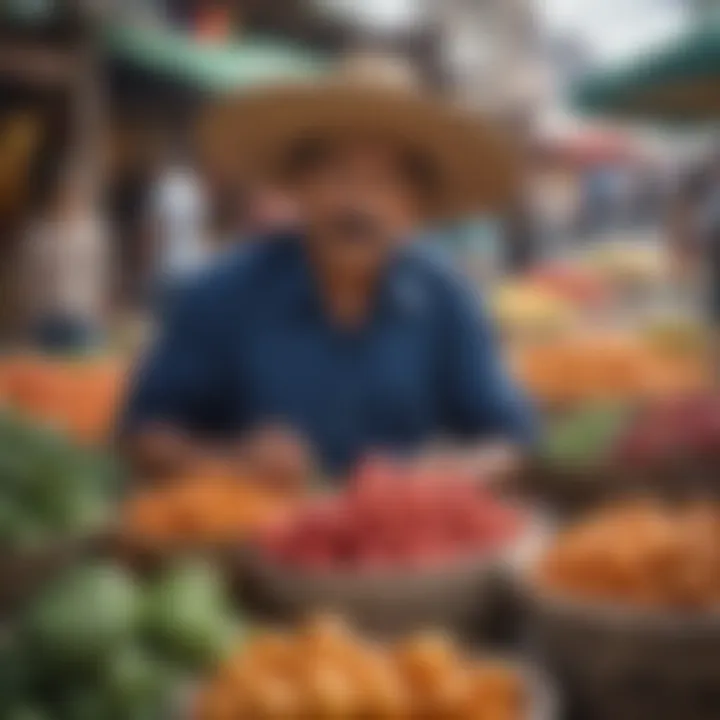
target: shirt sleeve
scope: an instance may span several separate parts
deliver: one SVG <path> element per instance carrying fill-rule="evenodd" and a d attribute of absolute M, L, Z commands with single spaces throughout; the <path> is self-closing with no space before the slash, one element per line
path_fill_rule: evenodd
<path fill-rule="evenodd" d="M 157 340 L 136 370 L 130 385 L 129 395 L 120 423 L 120 432 L 126 435 L 147 424 L 158 423 L 168 424 L 195 434 L 213 436 L 227 431 L 227 390 L 223 393 L 222 348 L 220 344 L 223 336 L 214 325 L 216 317 L 212 306 L 196 287 L 180 288 L 167 311 Z"/>
<path fill-rule="evenodd" d="M 443 383 L 446 389 L 445 429 L 455 437 L 466 440 L 485 438 L 489 440 L 508 440 L 525 445 L 533 444 L 536 436 L 536 417 L 531 403 L 511 378 L 492 324 L 479 297 L 469 289 L 458 285 L 451 291 L 443 322 L 445 333 L 443 375 Z"/>

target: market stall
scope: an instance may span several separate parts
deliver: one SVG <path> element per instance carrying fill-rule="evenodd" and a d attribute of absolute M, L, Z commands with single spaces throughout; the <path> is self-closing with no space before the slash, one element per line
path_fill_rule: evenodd
<path fill-rule="evenodd" d="M 0 570 L 0 612 L 7 626 L 0 638 L 0 699 L 11 712 L 51 712 L 53 718 L 79 719 L 78 708 L 89 709 L 90 717 L 159 718 L 171 710 L 181 717 L 220 720 L 230 707 L 232 717 L 263 717 L 272 710 L 284 718 L 409 716 L 413 708 L 435 708 L 436 716 L 553 720 L 555 697 L 548 682 L 525 662 L 476 654 L 503 565 L 530 535 L 531 517 L 458 477 L 400 477 L 403 468 L 369 463 L 344 492 L 310 484 L 274 489 L 229 467 L 198 467 L 195 474 L 134 494 L 110 455 L 96 448 L 80 447 L 36 421 L 5 410 L 0 423 L 0 460 L 3 470 Z"/>
<path fill-rule="evenodd" d="M 718 51 L 718 38 L 720 34 L 716 20 L 711 20 L 670 43 L 659 46 L 634 62 L 603 71 L 582 81 L 575 90 L 574 100 L 579 108 L 590 114 L 656 122 L 680 123 L 712 120 L 720 110 L 714 89 L 720 67 L 720 55 Z"/>
<path fill-rule="evenodd" d="M 129 361 L 103 357 L 54 360 L 27 356 L 7 358 L 0 368 L 0 705 L 21 718 L 136 720 L 356 720 L 558 720 L 577 705 L 581 720 L 715 720 L 719 717 L 717 605 L 720 601 L 718 515 L 720 403 L 709 387 L 703 326 L 667 302 L 667 259 L 660 248 L 618 244 L 551 263 L 501 285 L 491 305 L 520 378 L 541 412 L 541 436 L 515 477 L 471 476 L 448 464 L 367 458 L 352 470 L 342 486 L 309 465 L 288 474 L 283 451 L 276 451 L 277 474 L 261 476 L 233 453 L 214 463 L 199 462 L 177 475 L 132 478 L 120 466 L 111 442 Z M 119 34 L 113 41 L 133 64 L 152 59 L 160 73 L 223 89 L 246 80 L 223 48 L 188 49 L 179 38 Z M 248 55 L 265 58 L 263 49 L 247 46 Z M 499 616 L 511 629 L 499 639 Z M 210 65 L 225 69 L 209 81 Z"/>
<path fill-rule="evenodd" d="M 28 218 L 34 213 L 50 176 L 73 141 L 73 120 L 87 93 L 89 19 L 77 3 L 4 3 L 0 8 L 0 177 L 0 335 L 4 344 L 15 331 L 20 301 L 15 268 L 19 246 Z M 82 134 L 81 146 L 91 143 L 90 134 Z"/>
<path fill-rule="evenodd" d="M 121 273 L 121 301 L 127 305 L 147 290 L 138 279 L 148 277 L 148 253 L 144 245 L 144 204 L 162 145 L 184 145 L 198 116 L 222 96 L 274 81 L 310 78 L 322 72 L 329 60 L 321 52 L 281 39 L 250 34 L 224 34 L 208 36 L 188 29 L 148 23 L 135 22 L 109 25 L 104 38 L 104 56 L 109 85 L 111 152 L 110 198 Z M 213 197 L 238 196 L 237 178 L 227 178 L 214 167 L 206 163 L 197 169 Z"/>

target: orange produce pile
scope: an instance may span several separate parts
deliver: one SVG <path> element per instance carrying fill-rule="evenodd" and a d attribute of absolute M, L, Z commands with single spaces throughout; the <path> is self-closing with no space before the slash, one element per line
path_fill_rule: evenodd
<path fill-rule="evenodd" d="M 520 380 L 534 396 L 544 401 L 558 403 L 600 400 L 638 400 L 697 391 L 705 387 L 708 379 L 701 358 L 671 357 L 653 351 L 639 338 L 618 336 L 593 335 L 561 341 L 518 348 L 514 358 L 516 371 Z"/>
<path fill-rule="evenodd" d="M 267 632 L 259 635 L 222 669 L 201 695 L 196 720 L 225 720 L 229 718 L 280 718 L 284 720 L 307 719 L 365 718 L 372 720 L 423 718 L 430 720 L 519 720 L 527 716 L 528 697 L 524 679 L 518 671 L 504 664 L 471 661 L 443 636 L 431 634 L 417 636 L 392 647 L 373 645 L 355 635 L 337 620 L 322 618 L 309 624 L 294 635 Z"/>
<path fill-rule="evenodd" d="M 601 275 L 593 270 L 570 264 L 555 263 L 535 268 L 527 277 L 527 282 L 536 287 L 551 293 L 567 301 L 585 308 L 593 309 L 601 307 L 609 302 L 611 298 L 611 294 L 609 286 Z"/>
<path fill-rule="evenodd" d="M 227 475 L 200 475 L 143 491 L 127 502 L 122 519 L 123 536 L 129 541 L 157 547 L 178 546 L 199 546 L 223 544 L 244 539 L 264 526 L 279 519 L 292 505 L 292 498 L 264 488 L 259 484 Z"/>
<path fill-rule="evenodd" d="M 105 441 L 111 433 L 125 384 L 125 368 L 123 363 L 113 358 L 68 360 L 63 360 L 35 357 L 22 357 L 8 360 L 0 365 L 0 398 L 30 416 L 58 427 L 68 433 L 70 437 L 81 442 L 94 443 Z"/>
<path fill-rule="evenodd" d="M 539 570 L 539 580 L 542 585 L 561 595 L 634 607 L 683 610 L 707 610 L 715 608 L 720 602 L 720 508 L 709 504 L 675 509 L 649 503 L 642 503 L 607 510 L 564 531 L 542 561 Z"/>

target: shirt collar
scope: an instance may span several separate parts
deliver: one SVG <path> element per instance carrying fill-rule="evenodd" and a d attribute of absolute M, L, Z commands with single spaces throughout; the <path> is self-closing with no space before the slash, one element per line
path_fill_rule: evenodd
<path fill-rule="evenodd" d="M 381 281 L 376 302 L 376 317 L 403 317 L 414 316 L 424 311 L 426 300 L 423 286 L 416 272 L 414 272 L 409 250 L 401 250 L 388 266 Z M 299 319 L 320 316 L 323 311 L 317 287 L 305 248 L 302 235 L 298 234 L 291 240 L 292 263 L 290 284 L 291 288 L 289 303 L 291 314 Z"/>
<path fill-rule="evenodd" d="M 426 295 L 424 286 L 409 257 L 409 251 L 403 251 L 388 270 L 381 286 L 379 304 L 381 311 L 404 317 L 412 317 L 423 313 L 426 309 Z"/>

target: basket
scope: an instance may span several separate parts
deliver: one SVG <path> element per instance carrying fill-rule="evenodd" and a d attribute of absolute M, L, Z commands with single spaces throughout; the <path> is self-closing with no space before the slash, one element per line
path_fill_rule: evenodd
<path fill-rule="evenodd" d="M 350 619 L 359 629 L 380 637 L 398 637 L 428 626 L 439 627 L 465 634 L 478 632 L 490 612 L 496 583 L 497 564 L 491 560 L 469 560 L 448 568 L 418 572 L 404 572 L 396 574 L 379 574 L 314 573 L 281 567 L 256 554 L 249 565 L 256 598 L 270 615 L 280 620 L 300 619 L 321 610 L 339 613 Z"/>
<path fill-rule="evenodd" d="M 691 502 L 700 499 L 720 500 L 720 468 L 693 461 L 689 458 L 669 461 L 647 472 L 636 470 L 630 471 L 619 464 L 606 463 L 602 464 L 566 467 L 539 462 L 532 463 L 527 466 L 518 481 L 518 489 L 521 495 L 542 505 L 560 518 L 572 519 L 618 500 L 639 497 L 649 497 L 673 503 Z"/>
<path fill-rule="evenodd" d="M 344 614 L 359 629 L 382 638 L 395 638 L 429 627 L 441 628 L 465 637 L 485 637 L 491 629 L 498 599 L 502 597 L 503 575 L 508 567 L 527 554 L 527 548 L 536 545 L 538 534 L 544 533 L 544 527 L 533 518 L 523 533 L 507 547 L 490 555 L 460 559 L 449 565 L 421 570 L 390 571 L 352 574 L 347 572 L 314 572 L 281 566 L 269 560 L 256 551 L 249 553 L 243 558 L 249 572 L 248 585 L 252 586 L 258 602 L 272 619 L 279 621 L 295 621 L 321 610 Z"/>
<path fill-rule="evenodd" d="M 602 464 L 565 467 L 537 460 L 527 465 L 518 481 L 519 489 L 522 495 L 546 507 L 559 517 L 570 518 L 607 503 L 631 490 L 631 484 L 625 482 L 627 478 L 623 477 L 608 465 Z"/>
<path fill-rule="evenodd" d="M 530 708 L 528 714 L 528 720 L 558 720 L 562 715 L 562 704 L 555 687 L 546 675 L 525 663 L 519 665 L 528 682 L 530 699 Z"/>
<path fill-rule="evenodd" d="M 697 616 L 685 616 L 659 612 L 651 613 L 569 600 L 536 589 L 528 591 L 527 604 L 531 644 L 539 659 L 557 678 L 582 717 L 594 720 L 717 720 L 720 716 L 720 612 Z"/>

